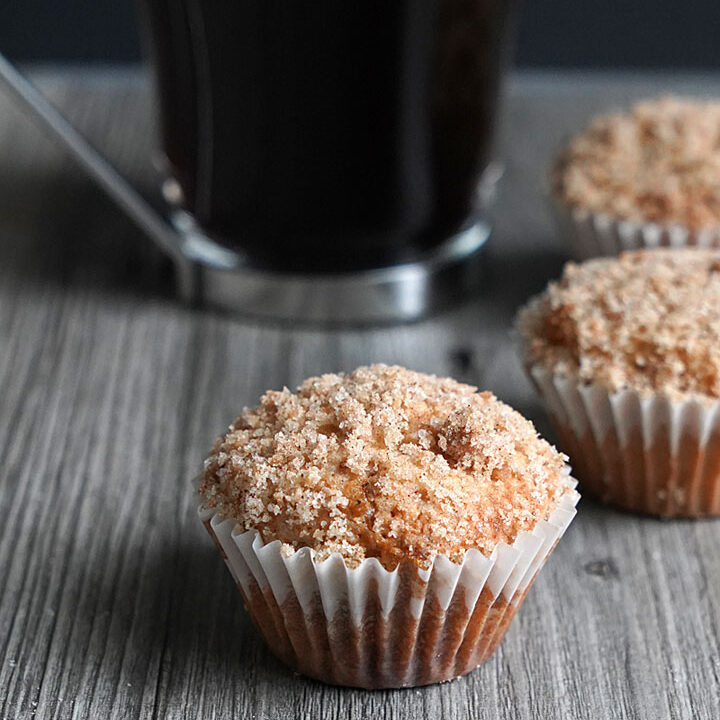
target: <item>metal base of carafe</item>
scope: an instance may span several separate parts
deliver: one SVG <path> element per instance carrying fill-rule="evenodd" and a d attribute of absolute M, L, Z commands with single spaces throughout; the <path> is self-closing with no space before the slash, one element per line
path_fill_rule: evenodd
<path fill-rule="evenodd" d="M 502 163 L 492 162 L 485 169 L 478 184 L 476 198 L 476 219 L 461 231 L 428 251 L 416 261 L 359 271 L 330 274 L 283 273 L 257 269 L 244 261 L 240 255 L 214 242 L 205 235 L 189 214 L 179 209 L 180 190 L 174 180 L 163 190 L 167 201 L 174 207 L 172 221 L 181 243 L 175 255 L 180 295 L 188 301 L 199 306 L 216 308 L 256 318 L 295 322 L 344 324 L 375 324 L 414 321 L 467 299 L 481 287 L 483 250 L 491 231 L 489 219 L 503 172 Z"/>
<path fill-rule="evenodd" d="M 195 231 L 190 216 L 177 212 L 173 221 L 184 237 L 183 260 L 177 263 L 179 292 L 183 298 L 194 304 L 233 312 L 257 318 L 296 322 L 368 324 L 414 321 L 466 298 L 479 287 L 479 260 L 490 233 L 490 226 L 479 220 L 433 249 L 418 261 L 360 271 L 334 274 L 301 274 L 270 272 L 243 265 L 236 254 L 222 248 Z"/>

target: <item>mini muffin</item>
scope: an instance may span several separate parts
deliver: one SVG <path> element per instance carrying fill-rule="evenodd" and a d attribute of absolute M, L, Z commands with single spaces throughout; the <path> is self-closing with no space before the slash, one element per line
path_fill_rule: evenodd
<path fill-rule="evenodd" d="M 524 339 L 523 355 L 530 375 L 545 402 L 562 448 L 569 455 L 583 490 L 604 501 L 632 510 L 665 516 L 720 515 L 720 251 L 687 248 L 628 252 L 614 259 L 594 259 L 581 264 L 567 263 L 561 278 L 519 312 L 518 327 Z"/>
<path fill-rule="evenodd" d="M 577 496 L 564 456 L 537 435 L 531 423 L 491 395 L 464 384 L 395 367 L 376 365 L 345 374 L 329 374 L 307 380 L 296 391 L 267 392 L 256 409 L 246 409 L 214 446 L 199 482 L 200 517 L 224 556 L 242 594 L 250 616 L 272 650 L 293 669 L 329 683 L 372 688 L 420 685 L 443 681 L 468 672 L 493 654 L 536 574 L 574 515 Z"/>
<path fill-rule="evenodd" d="M 627 113 L 613 114 L 598 118 L 563 151 L 552 169 L 553 198 L 560 225 L 569 238 L 576 257 L 580 259 L 600 255 L 616 255 L 623 250 L 662 246 L 720 246 L 720 102 L 663 97 L 637 104 Z"/>

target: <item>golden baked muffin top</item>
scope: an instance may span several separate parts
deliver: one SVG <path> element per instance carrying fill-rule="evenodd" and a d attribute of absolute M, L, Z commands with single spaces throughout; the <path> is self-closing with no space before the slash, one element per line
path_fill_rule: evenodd
<path fill-rule="evenodd" d="M 595 119 L 587 130 L 574 139 L 560 156 L 553 170 L 553 183 L 556 196 L 567 205 L 610 216 L 617 219 L 631 219 L 667 225 L 679 224 L 693 230 L 720 227 L 720 103 L 667 97 L 639 103 L 627 113 L 612 114 Z"/>
<path fill-rule="evenodd" d="M 306 380 L 294 394 L 287 389 L 266 392 L 257 408 L 244 410 L 224 436 L 218 439 L 207 461 L 199 489 L 206 505 L 237 521 L 242 530 L 257 529 L 265 542 L 280 540 L 287 554 L 301 547 L 312 547 L 319 561 L 337 551 L 351 567 L 367 558 L 375 557 L 389 570 L 407 558 L 426 568 L 439 553 L 459 563 L 468 549 L 476 548 L 488 556 L 500 542 L 512 543 L 520 531 L 531 529 L 550 514 L 570 487 L 563 455 L 537 436 L 533 424 L 489 393 L 479 393 L 471 386 L 394 366 L 376 365 L 345 374 L 328 374 Z"/>
<path fill-rule="evenodd" d="M 528 359 L 562 375 L 579 377 L 582 381 L 597 382 L 614 391 L 629 387 L 642 392 L 667 394 L 671 399 L 683 399 L 691 395 L 703 400 L 720 398 L 720 251 L 687 248 L 625 252 L 618 258 L 592 259 L 581 264 L 567 263 L 560 281 L 551 283 L 545 292 L 529 303 L 519 314 L 518 326 L 526 341 Z"/>

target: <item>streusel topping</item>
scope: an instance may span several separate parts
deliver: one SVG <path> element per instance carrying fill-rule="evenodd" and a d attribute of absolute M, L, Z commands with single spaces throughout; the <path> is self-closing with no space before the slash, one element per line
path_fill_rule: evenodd
<path fill-rule="evenodd" d="M 627 252 L 616 258 L 593 259 L 582 264 L 568 263 L 559 282 L 552 282 L 544 293 L 532 301 L 519 315 L 518 326 L 527 341 L 529 359 L 562 375 L 577 376 L 583 381 L 601 383 L 613 391 L 629 387 L 642 392 L 662 392 L 676 400 L 693 394 L 706 401 L 720 397 L 720 250 L 680 249 Z"/>
<path fill-rule="evenodd" d="M 199 490 L 207 505 L 236 520 L 243 530 L 257 529 L 265 541 L 282 540 L 286 553 L 305 546 L 315 549 L 317 560 L 339 552 L 349 566 L 355 566 L 365 558 L 376 557 L 390 570 L 405 558 L 427 568 L 437 553 L 459 562 L 469 547 L 489 555 L 500 541 L 512 543 L 520 531 L 529 530 L 553 511 L 570 487 L 563 456 L 537 434 L 531 423 L 491 394 L 458 382 L 396 367 L 379 365 L 359 368 L 350 374 L 328 374 L 306 380 L 294 394 L 287 389 L 266 392 L 257 408 L 244 410 L 224 437 L 219 438 L 207 462 Z"/>
<path fill-rule="evenodd" d="M 667 225 L 680 224 L 694 230 L 720 227 L 720 102 L 705 102 L 668 97 L 636 104 L 629 113 L 608 115 L 595 120 L 587 130 L 574 139 L 560 157 L 554 169 L 553 178 L 555 193 L 565 204 L 622 219 L 631 219 Z"/>

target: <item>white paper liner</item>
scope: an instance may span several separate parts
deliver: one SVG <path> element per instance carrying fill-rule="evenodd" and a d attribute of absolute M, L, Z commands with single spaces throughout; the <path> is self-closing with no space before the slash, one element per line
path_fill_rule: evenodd
<path fill-rule="evenodd" d="M 626 250 L 633 250 L 646 248 L 695 246 L 700 247 L 720 247 L 720 228 L 711 228 L 698 231 L 693 231 L 681 225 L 663 225 L 627 220 L 617 220 L 606 214 L 596 213 L 581 209 L 568 207 L 558 199 L 553 197 L 551 201 L 552 212 L 561 235 L 567 240 L 574 260 L 582 260 L 599 256 L 615 256 Z"/>
<path fill-rule="evenodd" d="M 239 532 L 233 519 L 224 520 L 212 510 L 199 505 L 199 516 L 220 549 L 250 613 L 271 648 L 295 669 L 327 682 L 371 688 L 411 686 L 443 681 L 472 670 L 494 651 L 536 575 L 573 518 L 579 495 L 574 489 L 567 492 L 548 519 L 538 523 L 532 532 L 522 532 L 511 546 L 502 542 L 488 558 L 475 549 L 467 552 L 461 565 L 450 561 L 444 556 L 438 556 L 430 569 L 420 570 L 409 562 L 389 572 L 373 557 L 350 569 L 338 553 L 323 561 L 314 561 L 314 551 L 305 547 L 285 557 L 279 541 L 264 544 L 256 531 Z"/>
<path fill-rule="evenodd" d="M 582 489 L 603 501 L 631 510 L 669 517 L 691 517 L 720 515 L 720 399 L 710 403 L 697 398 L 676 402 L 660 394 L 647 395 L 628 389 L 613 393 L 598 384 L 584 384 L 574 379 L 555 374 L 550 370 L 536 364 L 526 368 L 544 402 L 557 433 L 560 446 L 568 454 Z"/>

